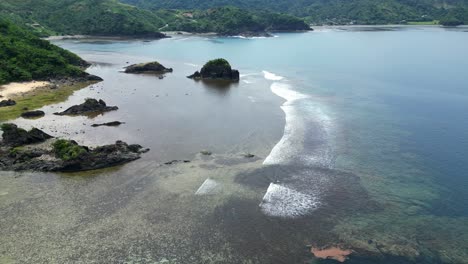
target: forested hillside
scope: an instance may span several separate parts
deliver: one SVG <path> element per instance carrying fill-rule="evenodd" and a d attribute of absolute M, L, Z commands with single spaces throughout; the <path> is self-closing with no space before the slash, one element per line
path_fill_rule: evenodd
<path fill-rule="evenodd" d="M 23 29 L 4 19 L 0 18 L 0 84 L 16 81 L 24 81 L 42 79 L 52 77 L 78 76 L 85 75 L 81 67 L 87 64 L 76 55 L 58 47 L 45 40 L 40 39 L 28 31 Z"/>
<path fill-rule="evenodd" d="M 265 10 L 288 13 L 294 15 L 307 18 L 310 22 L 317 23 L 341 24 L 353 22 L 359 24 L 376 24 L 403 23 L 407 21 L 457 20 L 463 22 L 468 23 L 468 0 L 274 0 L 190 0 L 122 0 L 125 2 L 141 7 L 153 9 L 196 9 L 205 10 L 210 8 L 231 5 L 241 8 L 252 10 Z"/>
<path fill-rule="evenodd" d="M 310 30 L 309 26 L 302 19 L 289 15 L 259 11 L 255 12 L 233 7 L 223 7 L 202 11 L 158 10 L 157 14 L 165 20 L 167 24 L 166 30 L 172 30 L 194 32 L 215 32 L 227 35 L 232 35 L 253 32 L 282 31 L 283 30 Z"/>
<path fill-rule="evenodd" d="M 114 35 L 164 37 L 157 32 L 164 30 L 171 30 L 197 32 L 215 32 L 223 34 L 236 34 L 244 32 L 256 32 L 270 30 L 303 30 L 308 28 L 304 20 L 293 16 L 268 12 L 260 12 L 229 7 L 212 10 L 191 12 L 171 10 L 147 10 L 121 3 L 116 0 L 1 0 L 0 5 L 0 16 L 7 17 L 18 24 L 27 26 L 41 36 L 66 34 L 71 35 L 81 34 L 86 35 Z"/>
<path fill-rule="evenodd" d="M 159 31 L 159 29 L 165 23 L 152 12 L 121 3 L 115 0 L 0 0 L 0 15 L 6 17 L 19 24 L 24 25 L 28 25 L 37 32 L 43 35 L 58 34 L 76 34 L 99 35 L 149 35 Z"/>

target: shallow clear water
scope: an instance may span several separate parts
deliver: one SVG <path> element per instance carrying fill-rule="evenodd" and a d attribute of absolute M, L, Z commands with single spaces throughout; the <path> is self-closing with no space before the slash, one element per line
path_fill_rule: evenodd
<path fill-rule="evenodd" d="M 158 263 L 167 260 L 173 263 L 326 263 L 331 260 L 315 260 L 307 247 L 337 245 L 355 250 L 348 263 L 467 263 L 468 231 L 468 161 L 466 156 L 468 148 L 468 33 L 463 30 L 446 30 L 434 27 L 370 28 L 322 28 L 311 33 L 281 34 L 274 38 L 252 39 L 182 36 L 155 41 L 65 40 L 56 43 L 95 63 L 88 71 L 104 78 L 104 82 L 76 92 L 67 102 L 43 108 L 49 114 L 90 97 L 102 98 L 110 105 L 118 105 L 120 110 L 91 119 L 48 116 L 36 121 L 16 120 L 18 124 L 41 126 L 47 131 L 59 136 L 67 136 L 89 145 L 109 143 L 118 139 L 141 144 L 152 149 L 143 159 L 122 167 L 89 174 L 67 175 L 39 174 L 5 174 L 0 190 L 0 213 L 7 216 L 0 220 L 0 226 L 4 230 L 14 225 L 16 231 L 3 231 L 1 250 L 5 261 L 30 262 L 72 261 L 82 258 L 86 263 L 107 260 L 132 263 Z M 208 86 L 185 78 L 210 58 L 224 57 L 243 74 L 239 84 L 221 88 Z M 125 64 L 155 60 L 175 69 L 162 80 L 153 76 L 129 75 L 118 72 Z M 126 121 L 120 128 L 91 128 L 89 124 L 114 120 Z M 159 164 L 172 159 L 191 159 L 192 163 L 167 167 Z M 205 157 L 196 153 L 204 148 L 213 151 L 213 156 Z M 256 154 L 258 159 L 246 160 L 241 155 L 248 152 Z"/>

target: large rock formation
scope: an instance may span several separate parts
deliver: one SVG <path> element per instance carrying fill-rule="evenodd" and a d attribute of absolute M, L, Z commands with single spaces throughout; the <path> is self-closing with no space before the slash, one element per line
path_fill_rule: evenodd
<path fill-rule="evenodd" d="M 150 73 L 161 74 L 171 72 L 173 71 L 173 69 L 164 67 L 163 65 L 156 61 L 153 62 L 136 64 L 131 65 L 125 68 L 125 73 Z"/>
<path fill-rule="evenodd" d="M 36 128 L 31 129 L 30 131 L 26 131 L 25 129 L 19 128 L 14 124 L 6 123 L 1 125 L 1 129 L 3 132 L 2 137 L 3 139 L 2 144 L 14 147 L 23 145 L 43 142 L 53 137 L 46 133 Z"/>
<path fill-rule="evenodd" d="M 123 141 L 118 141 L 114 144 L 91 148 L 80 145 L 74 141 L 61 139 L 56 139 L 40 130 L 35 128 L 29 131 L 19 128 L 13 124 L 2 124 L 3 136 L 3 140 L 0 145 L 0 170 L 21 171 L 25 170 L 32 171 L 56 171 L 69 172 L 99 169 L 123 164 L 140 158 L 142 153 L 148 151 L 148 149 L 144 149 L 139 145 L 129 145 Z"/>
<path fill-rule="evenodd" d="M 216 59 L 208 62 L 203 66 L 201 70 L 196 72 L 188 77 L 189 78 L 197 80 L 218 80 L 225 81 L 238 82 L 240 77 L 239 71 L 232 69 L 228 61 L 224 59 Z"/>
<path fill-rule="evenodd" d="M 101 113 L 116 110 L 119 108 L 116 106 L 107 106 L 105 102 L 102 100 L 98 100 L 89 98 L 87 99 L 86 99 L 84 103 L 79 105 L 75 105 L 62 112 L 56 113 L 53 114 L 58 115 L 80 115 L 84 114 Z"/>

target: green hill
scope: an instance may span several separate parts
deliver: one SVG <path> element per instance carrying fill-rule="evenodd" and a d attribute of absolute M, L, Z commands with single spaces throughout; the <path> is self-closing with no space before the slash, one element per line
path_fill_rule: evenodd
<path fill-rule="evenodd" d="M 0 3 L 0 15 L 6 17 L 19 24 L 29 26 L 41 35 L 60 34 L 112 35 L 149 35 L 158 36 L 159 29 L 165 23 L 152 12 L 121 3 L 115 0 L 2 0 Z"/>
<path fill-rule="evenodd" d="M 236 34 L 244 32 L 256 32 L 270 30 L 298 30 L 309 29 L 304 21 L 293 16 L 268 12 L 247 11 L 232 7 L 226 7 L 204 11 L 198 11 L 190 12 L 174 10 L 147 10 L 121 3 L 116 0 L 1 0 L 0 5 L 0 16 L 6 17 L 19 24 L 28 26 L 41 36 L 66 34 L 71 35 L 81 34 L 86 35 L 114 35 L 164 37 L 157 31 L 164 30 L 199 32 L 215 32 L 223 34 Z"/>
<path fill-rule="evenodd" d="M 342 24 L 352 22 L 359 24 L 378 24 L 399 23 L 403 21 L 427 21 L 448 19 L 455 19 L 468 24 L 468 0 L 254 0 L 193 0 L 189 1 L 185 0 L 121 0 L 124 2 L 144 8 L 155 9 L 194 9 L 205 10 L 211 8 L 229 5 L 250 10 L 265 10 L 286 13 L 305 18 L 314 23 L 337 23 Z"/>
<path fill-rule="evenodd" d="M 271 31 L 279 31 L 286 30 L 290 31 L 297 30 L 310 30 L 309 26 L 301 19 L 290 15 L 261 11 L 249 11 L 233 7 L 223 7 L 211 9 L 204 11 L 194 10 L 196 11 L 162 10 L 157 11 L 157 14 L 165 19 L 167 26 L 166 30 L 172 30 L 194 32 L 215 32 L 227 35 L 233 35 L 247 33 L 255 33 Z"/>
<path fill-rule="evenodd" d="M 82 69 L 87 63 L 74 54 L 58 47 L 45 40 L 40 39 L 28 31 L 17 26 L 12 23 L 0 18 L 0 84 L 16 81 L 23 81 L 43 79 L 51 77 L 82 76 L 85 74 Z"/>

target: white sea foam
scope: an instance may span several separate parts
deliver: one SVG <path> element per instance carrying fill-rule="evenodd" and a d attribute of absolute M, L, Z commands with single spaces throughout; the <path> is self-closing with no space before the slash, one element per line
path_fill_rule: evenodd
<path fill-rule="evenodd" d="M 263 213 L 270 216 L 283 217 L 298 217 L 306 215 L 318 207 L 320 203 L 318 197 L 300 192 L 286 186 L 280 185 L 281 184 L 270 183 L 270 184 L 264 196 L 262 201 L 259 205 Z"/>
<path fill-rule="evenodd" d="M 279 81 L 284 79 L 284 77 L 280 76 L 270 72 L 266 71 L 262 71 L 263 75 L 264 73 L 264 78 L 270 80 L 275 81 Z"/>
<path fill-rule="evenodd" d="M 219 183 L 214 180 L 207 178 L 198 189 L 195 193 L 195 195 L 202 195 L 213 194 L 217 193 L 219 187 Z"/>
<path fill-rule="evenodd" d="M 270 87 L 271 91 L 277 95 L 283 98 L 288 102 L 285 103 L 290 103 L 295 100 L 306 98 L 308 98 L 308 96 L 299 92 L 293 90 L 289 84 L 285 83 L 275 82 Z"/>
<path fill-rule="evenodd" d="M 258 73 L 249 73 L 245 74 L 240 74 L 240 76 L 241 78 L 249 76 L 257 76 L 261 74 Z"/>
<path fill-rule="evenodd" d="M 283 136 L 263 162 L 264 165 L 283 164 L 294 164 L 310 166 L 320 166 L 330 168 L 332 167 L 334 158 L 332 149 L 330 145 L 331 136 L 334 129 L 332 120 L 325 112 L 322 105 L 311 100 L 306 100 L 310 97 L 299 92 L 292 90 L 289 84 L 285 83 L 276 82 L 271 85 L 271 90 L 286 101 L 281 107 L 285 114 L 286 122 Z M 313 132 L 313 136 L 309 135 Z"/>
<path fill-rule="evenodd" d="M 237 36 L 232 36 L 232 38 L 248 39 L 266 39 L 267 37 L 260 36 L 256 37 L 248 37 L 239 35 Z"/>
<path fill-rule="evenodd" d="M 248 96 L 248 99 L 253 103 L 257 102 L 255 98 L 252 96 Z"/>

